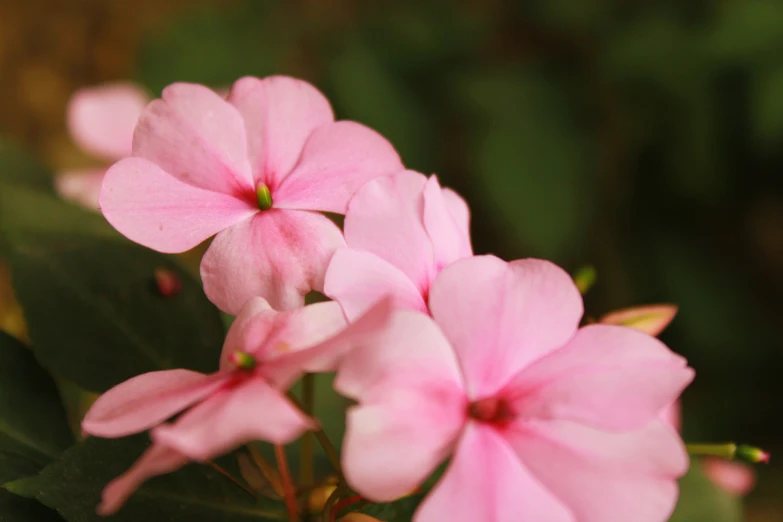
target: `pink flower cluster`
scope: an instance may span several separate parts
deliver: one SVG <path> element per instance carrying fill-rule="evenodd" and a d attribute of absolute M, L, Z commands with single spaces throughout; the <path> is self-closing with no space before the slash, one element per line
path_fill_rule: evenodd
<path fill-rule="evenodd" d="M 132 154 L 107 169 L 99 202 L 105 218 L 129 239 L 165 253 L 182 252 L 215 235 L 200 265 L 206 295 L 223 311 L 238 315 L 227 335 L 217 372 L 208 376 L 183 369 L 142 374 L 104 393 L 84 418 L 84 432 L 103 437 L 120 437 L 150 429 L 153 444 L 131 469 L 105 487 L 100 513 L 113 513 L 146 478 L 175 470 L 190 461 L 206 461 L 257 439 L 283 445 L 318 425 L 287 398 L 285 392 L 305 372 L 337 371 L 335 389 L 358 403 L 349 410 L 342 454 L 342 469 L 350 487 L 372 502 L 390 501 L 416 490 L 445 461 L 449 466 L 415 513 L 415 522 L 453 521 L 660 522 L 669 518 L 677 499 L 676 479 L 688 469 L 688 458 L 677 432 L 659 418 L 692 380 L 694 371 L 655 337 L 625 326 L 594 324 L 582 327 L 582 298 L 570 275 L 552 263 L 532 258 L 507 262 L 493 256 L 473 256 L 469 233 L 469 207 L 459 195 L 440 186 L 437 178 L 406 170 L 391 144 L 372 129 L 351 121 L 335 121 L 329 102 L 311 84 L 281 76 L 238 79 L 225 99 L 202 85 L 174 84 L 143 109 L 133 135 Z M 305 293 L 321 291 L 335 301 L 303 306 Z M 345 214 L 343 231 L 323 212 Z"/>

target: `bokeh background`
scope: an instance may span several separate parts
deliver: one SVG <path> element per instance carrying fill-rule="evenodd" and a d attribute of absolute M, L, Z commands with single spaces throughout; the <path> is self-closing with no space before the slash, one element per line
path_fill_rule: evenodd
<path fill-rule="evenodd" d="M 242 75 L 292 74 L 315 83 L 332 101 L 339 118 L 358 120 L 379 130 L 393 142 L 410 168 L 439 175 L 441 181 L 464 194 L 473 208 L 472 232 L 476 251 L 508 257 L 545 256 L 572 270 L 589 263 L 596 267 L 599 280 L 586 299 L 589 316 L 636 304 L 670 302 L 680 305 L 678 317 L 661 338 L 689 359 L 699 376 L 684 397 L 684 434 L 690 441 L 744 441 L 772 450 L 772 464 L 759 469 L 759 483 L 745 502 L 746 521 L 777 522 L 783 519 L 783 469 L 775 464 L 783 454 L 783 186 L 783 1 L 772 0 L 397 0 L 393 1 L 323 0 L 251 1 L 133 0 L 0 0 L 0 169 L 33 161 L 54 172 L 94 164 L 74 145 L 65 128 L 65 105 L 75 89 L 110 81 L 134 79 L 155 95 L 173 81 L 193 81 L 223 88 Z M 0 325 L 17 329 L 21 319 L 10 309 L 7 277 L 0 273 Z"/>

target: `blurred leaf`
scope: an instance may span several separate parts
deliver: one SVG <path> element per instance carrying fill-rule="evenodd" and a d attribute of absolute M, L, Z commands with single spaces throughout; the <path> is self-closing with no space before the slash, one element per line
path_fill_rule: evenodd
<path fill-rule="evenodd" d="M 238 78 L 247 75 L 263 76 L 282 73 L 284 52 L 292 48 L 294 33 L 290 23 L 286 23 L 279 3 L 271 0 L 258 0 L 231 6 L 205 6 L 190 11 L 188 15 L 179 17 L 172 23 L 164 25 L 148 37 L 142 48 L 138 69 L 138 77 L 153 93 L 159 93 L 166 85 L 181 81 L 201 83 L 216 88 L 227 88 Z"/>
<path fill-rule="evenodd" d="M 371 504 L 362 508 L 360 512 L 377 518 L 385 522 L 409 522 L 412 518 L 414 512 L 423 499 L 423 495 L 411 495 L 389 503 Z"/>
<path fill-rule="evenodd" d="M 605 27 L 611 20 L 611 15 L 614 7 L 613 2 L 606 0 L 595 0 L 576 2 L 569 0 L 539 0 L 531 2 L 533 15 L 537 20 L 553 28 L 565 31 L 595 31 Z"/>
<path fill-rule="evenodd" d="M 402 157 L 404 163 L 411 168 L 426 171 L 432 163 L 434 129 L 426 109 L 413 91 L 402 82 L 400 77 L 392 73 L 372 50 L 359 41 L 348 43 L 343 51 L 334 58 L 329 67 L 330 88 L 339 118 L 358 121 L 378 131 L 393 144 Z"/>
<path fill-rule="evenodd" d="M 14 287 L 25 314 L 36 355 L 52 372 L 90 391 L 103 391 L 133 376 L 150 371 L 179 367 L 208 372 L 216 370 L 224 331 L 218 311 L 206 298 L 199 283 L 166 257 L 136 245 L 117 241 L 60 234 L 28 234 L 10 237 L 8 253 Z M 159 294 L 154 282 L 154 271 L 159 268 L 165 268 L 175 273 L 182 283 L 182 289 L 176 296 L 164 297 Z"/>
<path fill-rule="evenodd" d="M 269 500 L 255 500 L 245 491 L 224 477 L 206 466 L 192 464 L 179 471 L 151 479 L 142 486 L 112 520 L 134 522 L 145 520 L 164 520 L 172 522 L 230 522 L 286 520 L 283 510 Z M 90 438 L 65 452 L 62 459 L 48 466 L 37 476 L 9 483 L 6 488 L 19 495 L 37 499 L 46 506 L 55 509 L 71 522 L 99 522 L 105 519 L 94 512 L 104 486 L 128 468 L 145 449 L 144 436 L 115 440 Z"/>
<path fill-rule="evenodd" d="M 779 144 L 783 136 L 783 62 L 778 62 L 774 65 L 757 71 L 752 80 L 751 92 L 749 99 L 751 103 L 751 113 L 753 129 L 756 137 L 764 143 L 773 145 Z"/>
<path fill-rule="evenodd" d="M 705 36 L 704 44 L 707 54 L 725 64 L 739 64 L 760 59 L 779 56 L 783 46 L 783 3 L 777 0 L 742 0 L 744 1 L 717 2 L 719 11 L 713 25 Z"/>
<path fill-rule="evenodd" d="M 0 231 L 7 233 L 43 232 L 52 233 L 65 233 L 77 231 L 80 233 L 106 237 L 120 238 L 119 234 L 109 225 L 101 215 L 84 209 L 76 205 L 65 202 L 55 197 L 25 188 L 10 185 L 0 182 Z"/>
<path fill-rule="evenodd" d="M 468 78 L 461 86 L 466 107 L 480 115 L 474 138 L 474 178 L 472 182 L 476 196 L 485 198 L 485 208 L 492 210 L 496 221 L 509 229 L 509 234 L 532 255 L 559 259 L 575 251 L 584 240 L 591 211 L 594 164 L 589 137 L 580 130 L 570 109 L 570 101 L 559 85 L 550 78 L 533 70 L 522 70 L 513 73 L 505 72 L 498 75 L 478 75 Z"/>
<path fill-rule="evenodd" d="M 31 154 L 6 139 L 0 138 L 0 182 L 16 185 L 20 185 L 40 191 L 53 192 L 52 177 L 48 169 L 34 158 Z"/>
<path fill-rule="evenodd" d="M 41 464 L 57 458 L 68 447 L 72 444 L 73 440 L 57 389 L 50 375 L 39 366 L 32 352 L 17 340 L 0 330 L 0 449 L 8 450 L 25 455 Z M 0 471 L 4 470 L 4 466 L 0 465 Z M 1 483 L 11 479 L 3 479 Z"/>
<path fill-rule="evenodd" d="M 742 507 L 739 499 L 720 489 L 705 476 L 699 462 L 694 460 L 689 471 L 680 481 L 680 496 L 676 510 L 669 522 L 742 522 Z"/>
<path fill-rule="evenodd" d="M 19 497 L 3 489 L 0 489 L 0 521 L 5 522 L 53 522 L 62 520 L 56 513 L 33 500 Z M 12 453 L 0 452 L 0 485 L 18 479 L 36 474 L 42 467 L 27 458 Z"/>

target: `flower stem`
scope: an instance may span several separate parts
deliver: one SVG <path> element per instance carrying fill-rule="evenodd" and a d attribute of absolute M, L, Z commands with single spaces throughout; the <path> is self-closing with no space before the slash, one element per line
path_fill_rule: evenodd
<path fill-rule="evenodd" d="M 320 428 L 313 432 L 316 439 L 322 447 L 331 464 L 338 476 L 340 482 L 345 484 L 345 480 L 342 471 L 339 454 L 334 445 L 333 445 L 324 431 L 323 428 Z M 289 392 L 287 396 L 295 405 L 304 411 L 305 408 L 296 396 Z"/>
<path fill-rule="evenodd" d="M 268 482 L 279 497 L 284 497 L 284 493 L 282 483 L 280 476 L 273 466 L 266 461 L 258 448 L 251 444 L 247 444 L 247 448 L 251 458 L 256 466 Z"/>
<path fill-rule="evenodd" d="M 284 499 L 289 516 L 289 522 L 299 522 L 298 506 L 294 487 L 285 453 L 285 449 L 283 445 L 275 444 L 274 447 L 278 470 L 282 479 L 283 495 Z"/>
<path fill-rule="evenodd" d="M 246 486 L 222 467 L 213 461 L 209 460 L 204 463 L 225 477 L 248 493 L 255 498 L 257 498 L 256 494 L 253 490 Z"/>
<path fill-rule="evenodd" d="M 300 483 L 305 485 L 314 484 L 314 440 L 311 432 L 305 432 L 301 438 L 300 443 Z M 314 411 L 314 401 L 315 375 L 307 373 L 303 376 L 302 383 L 302 401 L 303 411 L 308 417 L 313 417 Z"/>

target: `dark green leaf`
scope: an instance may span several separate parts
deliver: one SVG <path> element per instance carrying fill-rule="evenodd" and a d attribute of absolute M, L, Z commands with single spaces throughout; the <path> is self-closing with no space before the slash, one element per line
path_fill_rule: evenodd
<path fill-rule="evenodd" d="M 740 2 L 718 2 L 719 11 L 705 39 L 705 48 L 709 55 L 723 63 L 730 64 L 739 64 L 766 58 L 772 56 L 778 56 L 783 47 L 783 4 L 775 0 L 745 0 Z"/>
<path fill-rule="evenodd" d="M 42 464 L 56 458 L 74 442 L 60 400 L 57 389 L 51 377 L 38 365 L 32 352 L 18 341 L 0 330 L 0 448 L 24 454 Z M 1 473 L 4 465 L 0 465 Z"/>
<path fill-rule="evenodd" d="M 224 330 L 218 312 L 205 297 L 199 283 L 166 257 L 137 245 L 113 240 L 64 235 L 26 234 L 9 237 L 8 259 L 17 296 L 24 310 L 37 358 L 54 373 L 89 391 L 103 391 L 133 376 L 149 371 L 178 367 L 207 372 L 216 371 Z M 154 271 L 160 268 L 170 270 L 181 280 L 181 292 L 169 297 L 160 296 L 154 282 Z"/>
<path fill-rule="evenodd" d="M 55 512 L 41 505 L 37 501 L 19 497 L 3 489 L 0 489 L 0 522 L 53 522 L 62 520 Z M 0 452 L 0 485 L 25 477 L 33 476 L 40 471 L 41 466 L 23 456 L 5 452 Z"/>
<path fill-rule="evenodd" d="M 680 480 L 680 496 L 676 510 L 669 522 L 698 522 L 702 521 L 717 522 L 742 522 L 742 509 L 740 500 L 735 496 L 723 491 L 706 477 L 699 462 L 693 460 L 690 471 Z"/>
<path fill-rule="evenodd" d="M 378 504 L 370 504 L 364 507 L 361 512 L 377 518 L 386 522 L 410 522 L 415 511 L 423 499 L 423 495 L 412 495 L 390 503 Z"/>
<path fill-rule="evenodd" d="M 753 78 L 750 100 L 752 104 L 752 122 L 756 138 L 765 144 L 778 145 L 783 136 L 783 62 L 778 62 L 773 65 L 758 71 Z"/>
<path fill-rule="evenodd" d="M 177 522 L 232 522 L 282 520 L 286 518 L 279 506 L 268 500 L 257 501 L 247 492 L 220 474 L 205 466 L 192 464 L 179 471 L 152 479 L 142 486 L 112 520 L 134 522 L 147 520 Z M 69 522 L 98 522 L 105 520 L 94 513 L 99 502 L 101 491 L 108 482 L 126 470 L 143 451 L 146 445 L 142 436 L 116 440 L 91 438 L 65 452 L 62 459 L 45 468 L 38 476 L 20 480 L 7 485 L 7 489 L 19 495 L 37 499 L 45 505 L 56 510 Z"/>
<path fill-rule="evenodd" d="M 25 186 L 32 189 L 49 192 L 53 192 L 51 175 L 47 168 L 34 159 L 29 153 L 5 139 L 0 138 L 0 181 L 10 184 Z"/>

